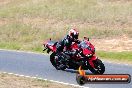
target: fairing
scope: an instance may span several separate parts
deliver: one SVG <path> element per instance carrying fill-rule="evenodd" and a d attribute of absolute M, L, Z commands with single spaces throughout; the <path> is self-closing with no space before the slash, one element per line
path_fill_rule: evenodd
<path fill-rule="evenodd" d="M 51 51 L 55 52 L 56 50 L 56 42 L 52 41 L 47 41 L 46 45 L 48 49 L 49 48 Z"/>

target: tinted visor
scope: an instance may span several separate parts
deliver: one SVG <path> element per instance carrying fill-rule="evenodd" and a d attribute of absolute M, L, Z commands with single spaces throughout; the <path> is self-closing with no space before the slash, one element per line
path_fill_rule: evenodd
<path fill-rule="evenodd" d="M 78 34 L 74 35 L 74 38 L 77 39 L 78 39 Z"/>

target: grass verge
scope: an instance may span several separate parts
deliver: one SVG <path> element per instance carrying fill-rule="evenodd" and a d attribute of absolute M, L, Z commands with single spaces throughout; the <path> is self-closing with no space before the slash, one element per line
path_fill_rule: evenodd
<path fill-rule="evenodd" d="M 97 55 L 101 58 L 106 60 L 115 61 L 118 63 L 125 63 L 132 64 L 132 51 L 128 51 L 118 52 L 113 52 L 101 51 L 97 51 Z"/>

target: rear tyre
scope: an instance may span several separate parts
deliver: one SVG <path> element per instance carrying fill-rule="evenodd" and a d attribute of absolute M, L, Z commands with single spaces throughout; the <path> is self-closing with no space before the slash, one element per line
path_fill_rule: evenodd
<path fill-rule="evenodd" d="M 95 68 L 91 67 L 89 69 L 92 73 L 97 74 L 103 74 L 105 71 L 105 67 L 101 60 L 99 59 L 95 59 L 97 60 L 93 61 L 94 65 Z"/>
<path fill-rule="evenodd" d="M 50 61 L 53 66 L 58 70 L 65 70 L 67 68 L 61 64 L 58 58 L 58 55 L 57 58 L 55 58 L 56 54 L 55 52 L 51 54 L 50 57 Z"/>

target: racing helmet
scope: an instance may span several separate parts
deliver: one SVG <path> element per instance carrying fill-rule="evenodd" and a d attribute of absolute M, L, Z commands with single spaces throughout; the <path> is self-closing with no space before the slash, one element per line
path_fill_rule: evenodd
<path fill-rule="evenodd" d="M 79 35 L 79 32 L 75 29 L 70 29 L 69 34 L 69 36 L 75 40 L 77 40 Z"/>

